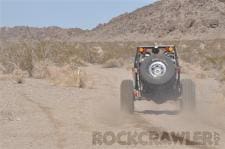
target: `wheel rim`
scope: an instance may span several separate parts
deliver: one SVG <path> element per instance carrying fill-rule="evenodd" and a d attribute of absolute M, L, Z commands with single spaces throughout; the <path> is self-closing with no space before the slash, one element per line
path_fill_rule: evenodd
<path fill-rule="evenodd" d="M 149 72 L 154 78 L 155 76 L 155 78 L 164 76 L 166 72 L 166 65 L 162 62 L 158 61 L 153 63 L 149 66 Z"/>

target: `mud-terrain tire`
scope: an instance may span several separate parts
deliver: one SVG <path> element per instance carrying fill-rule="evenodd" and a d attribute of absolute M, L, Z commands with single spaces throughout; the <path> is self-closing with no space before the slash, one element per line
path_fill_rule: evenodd
<path fill-rule="evenodd" d="M 181 100 L 181 110 L 184 111 L 191 112 L 195 110 L 196 106 L 196 89 L 195 85 L 193 81 L 189 79 L 183 79 L 185 80 L 181 80 L 182 87 Z"/>
<path fill-rule="evenodd" d="M 156 55 L 150 56 L 147 58 L 141 63 L 140 70 L 141 79 L 145 82 L 151 85 L 162 85 L 167 83 L 173 81 L 173 78 L 175 81 L 176 71 L 175 66 L 171 59 L 168 57 L 162 54 L 163 55 Z M 151 70 L 152 67 L 150 66 L 155 66 L 153 65 L 158 63 L 159 63 L 164 67 L 159 67 L 161 68 L 165 68 L 161 70 L 165 70 L 164 73 L 164 75 L 158 77 L 154 77 Z"/>
<path fill-rule="evenodd" d="M 120 102 L 121 110 L 126 113 L 132 114 L 134 111 L 134 101 L 133 86 L 133 81 L 131 80 L 126 80 L 122 81 L 120 88 Z"/>

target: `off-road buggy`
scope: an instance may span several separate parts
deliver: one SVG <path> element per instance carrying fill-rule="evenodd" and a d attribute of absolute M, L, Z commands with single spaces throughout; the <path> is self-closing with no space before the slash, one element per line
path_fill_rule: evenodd
<path fill-rule="evenodd" d="M 137 51 L 135 56 L 133 72 L 134 80 L 124 80 L 121 84 L 121 109 L 126 112 L 130 113 L 134 113 L 134 100 L 152 100 L 157 103 L 160 104 L 170 100 L 180 101 L 180 109 L 191 110 L 195 109 L 195 86 L 192 80 L 188 79 L 180 80 L 180 74 L 181 70 L 178 59 L 176 48 L 174 45 L 163 45 L 159 46 L 143 46 L 137 47 Z"/>

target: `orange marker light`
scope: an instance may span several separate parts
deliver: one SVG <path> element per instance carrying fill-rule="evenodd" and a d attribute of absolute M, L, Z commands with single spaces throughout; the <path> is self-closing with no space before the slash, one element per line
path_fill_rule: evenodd
<path fill-rule="evenodd" d="M 166 47 L 166 51 L 171 52 L 175 51 L 174 50 L 172 47 L 168 47 L 167 49 Z"/>
<path fill-rule="evenodd" d="M 169 50 L 169 52 L 173 52 L 175 50 L 171 47 L 167 50 Z"/>
<path fill-rule="evenodd" d="M 138 48 L 139 52 L 143 53 L 144 51 L 145 53 L 145 49 L 143 48 L 139 48 L 139 50 Z"/>

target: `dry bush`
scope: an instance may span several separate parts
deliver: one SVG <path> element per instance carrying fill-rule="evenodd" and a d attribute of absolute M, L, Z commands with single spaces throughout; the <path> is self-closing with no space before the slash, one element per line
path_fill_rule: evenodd
<path fill-rule="evenodd" d="M 87 52 L 87 56 L 89 64 L 90 63 L 101 63 L 103 61 L 104 55 L 103 49 L 100 47 L 94 47 L 90 46 L 92 47 L 88 47 Z"/>
<path fill-rule="evenodd" d="M 51 62 L 47 61 L 39 61 L 41 62 L 36 62 L 34 65 L 33 69 L 32 70 L 32 77 L 38 79 L 42 79 L 47 78 L 49 74 L 48 73 L 48 67 L 54 66 L 53 65 Z"/>
<path fill-rule="evenodd" d="M 33 63 L 32 51 L 31 47 L 29 47 L 25 42 L 21 42 L 19 43 L 7 43 L 2 49 L 2 54 L 0 58 L 0 62 L 5 68 L 5 73 L 13 73 L 13 72 L 15 68 L 16 70 L 15 65 L 20 69 L 24 71 L 27 71 L 31 77 L 31 72 L 33 67 Z"/>
<path fill-rule="evenodd" d="M 69 58 L 70 64 L 74 65 L 75 64 L 77 66 L 87 66 L 88 65 L 87 62 L 86 62 L 81 58 L 75 55 Z"/>
<path fill-rule="evenodd" d="M 8 73 L 12 73 L 15 68 L 11 63 L 15 63 L 21 70 L 29 72 L 30 76 L 34 75 L 35 78 L 44 78 L 48 77 L 48 68 L 53 66 L 45 63 L 46 60 L 51 62 L 58 66 L 63 66 L 71 64 L 75 64 L 78 66 L 84 66 L 91 63 L 103 64 L 103 67 L 108 68 L 117 67 L 121 67 L 120 63 L 117 59 L 127 59 L 135 55 L 136 47 L 142 45 L 154 45 L 154 42 L 76 42 L 72 42 L 62 41 L 51 39 L 43 39 L 39 40 L 33 39 L 32 40 L 16 41 L 17 42 L 11 41 L 3 42 L 4 45 L 1 45 L 0 50 L 1 53 L 0 58 L 0 63 L 2 63 L 5 69 L 4 72 Z M 220 69 L 225 63 L 224 50 L 225 44 L 224 40 L 208 40 L 200 41 L 202 40 L 184 41 L 158 41 L 158 43 L 167 44 L 173 44 L 177 46 L 178 55 L 186 62 L 193 64 L 200 65 L 206 70 L 210 70 L 215 69 L 220 73 L 222 73 Z M 190 69 L 185 67 L 186 71 L 191 71 Z"/>
<path fill-rule="evenodd" d="M 15 82 L 19 84 L 24 83 L 24 79 L 23 76 L 20 71 L 15 71 L 14 75 L 13 73 L 13 78 Z"/>
<path fill-rule="evenodd" d="M 107 61 L 103 64 L 103 68 L 116 68 L 124 66 L 123 65 L 123 61 L 120 59 L 111 59 Z"/>
<path fill-rule="evenodd" d="M 30 75 L 26 72 L 28 71 L 24 71 L 19 68 L 19 66 L 16 66 L 18 65 L 12 63 L 13 67 L 13 72 L 9 74 L 4 67 L 5 66 L 0 65 L 0 80 L 10 80 L 14 82 L 19 84 L 24 83 L 24 78 L 29 76 Z"/>
<path fill-rule="evenodd" d="M 5 71 L 6 71 L 4 66 L 1 64 L 0 65 L 0 75 L 5 73 Z"/>
<path fill-rule="evenodd" d="M 83 88 L 90 87 L 91 84 L 89 83 L 90 81 L 85 71 L 80 69 L 77 64 L 69 64 L 62 66 L 57 66 L 54 64 L 48 61 L 41 61 L 43 62 L 36 63 L 34 66 L 34 68 L 32 74 L 34 78 L 39 79 L 46 79 L 48 80 L 55 85 L 57 85 L 71 87 Z"/>
<path fill-rule="evenodd" d="M 52 66 L 47 68 L 48 78 L 54 85 L 58 85 L 62 86 L 73 87 L 83 88 L 87 87 L 87 79 L 88 79 L 87 75 L 84 71 L 79 68 L 73 68 L 73 67 L 69 65 L 65 65 L 67 66 L 61 67 Z"/>
<path fill-rule="evenodd" d="M 24 83 L 24 80 L 26 76 L 27 78 L 29 74 L 25 71 L 22 70 L 18 67 L 16 67 L 13 72 L 12 74 L 12 78 L 15 82 L 19 84 Z"/>
<path fill-rule="evenodd" d="M 219 80 L 222 82 L 225 82 L 225 66 L 224 68 L 221 72 L 219 76 Z"/>
<path fill-rule="evenodd" d="M 208 70 L 213 69 L 221 70 L 225 61 L 225 56 L 220 57 L 216 56 L 218 57 L 214 57 L 210 56 L 211 57 L 205 57 L 205 60 L 203 64 L 202 65 L 203 68 L 207 70 L 208 68 Z"/>
<path fill-rule="evenodd" d="M 5 74 L 6 70 L 4 66 L 0 64 L 0 80 L 9 80 L 11 77 L 10 76 Z"/>
<path fill-rule="evenodd" d="M 220 77 L 220 81 L 225 82 L 225 74 L 222 74 L 221 79 Z"/>

